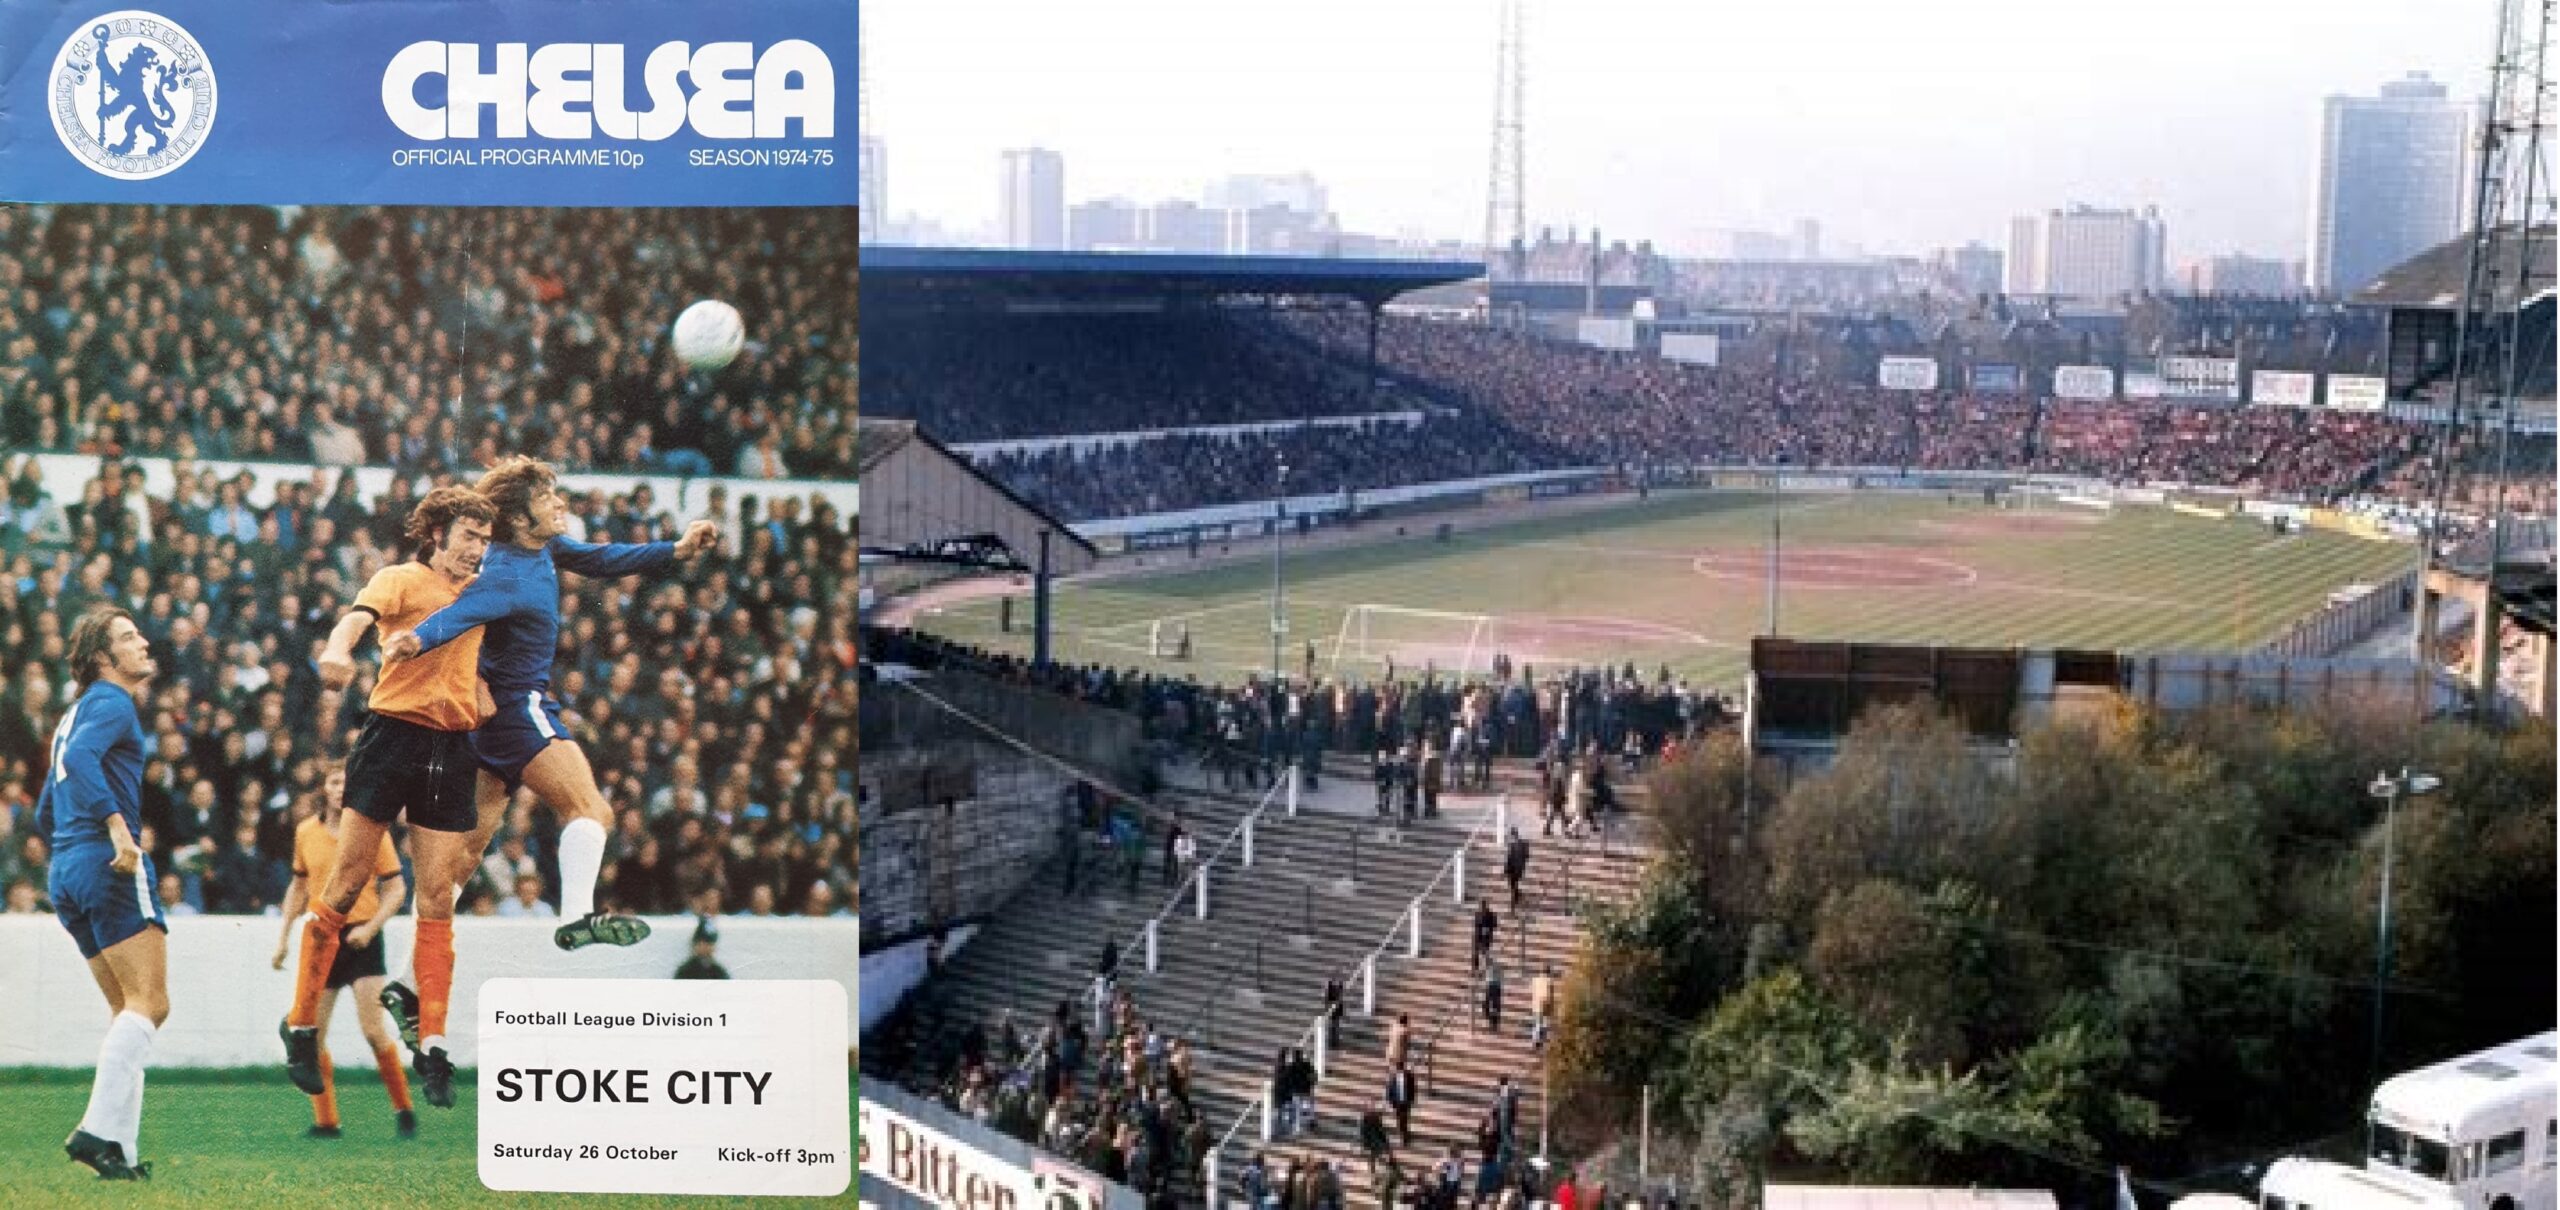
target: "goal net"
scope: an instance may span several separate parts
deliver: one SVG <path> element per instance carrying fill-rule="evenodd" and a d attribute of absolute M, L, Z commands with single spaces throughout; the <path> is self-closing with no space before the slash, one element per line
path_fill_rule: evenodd
<path fill-rule="evenodd" d="M 1331 659 L 1333 676 L 1379 677 L 1391 663 L 1399 675 L 1430 669 L 1459 675 L 1490 672 L 1497 619 L 1489 615 L 1363 603 L 1346 611 L 1337 634 Z"/>

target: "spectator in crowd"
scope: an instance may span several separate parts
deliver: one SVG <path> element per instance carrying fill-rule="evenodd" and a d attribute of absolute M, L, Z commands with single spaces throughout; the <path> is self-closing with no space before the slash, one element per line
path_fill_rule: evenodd
<path fill-rule="evenodd" d="M 556 908 L 542 899 L 543 879 L 537 874 L 521 874 L 514 879 L 513 895 L 500 901 L 497 912 L 501 917 L 520 918 L 548 918 L 557 916 Z"/>
<path fill-rule="evenodd" d="M 691 955 L 677 969 L 673 977 L 680 979 L 709 979 L 724 980 L 730 977 L 728 971 L 715 959 L 719 933 L 709 917 L 699 918 L 691 940 Z"/>

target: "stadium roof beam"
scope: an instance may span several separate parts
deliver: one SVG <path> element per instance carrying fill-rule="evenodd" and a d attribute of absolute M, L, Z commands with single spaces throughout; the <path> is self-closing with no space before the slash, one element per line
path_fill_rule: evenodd
<path fill-rule="evenodd" d="M 1140 312 L 1209 304 L 1235 297 L 1349 298 L 1374 311 L 1403 294 L 1483 276 L 1481 263 L 1314 257 L 1033 251 L 865 245 L 859 251 L 865 310 L 969 310 L 1015 313 L 1095 313 Z"/>
<path fill-rule="evenodd" d="M 913 420 L 858 420 L 856 435 L 856 470 L 868 488 L 864 557 L 1029 573 L 1034 576 L 1034 662 L 1046 665 L 1049 639 L 1048 594 L 1054 578 L 1090 570 L 1098 560 L 1098 550 L 1065 522 L 1027 500 L 921 430 Z"/>
<path fill-rule="evenodd" d="M 2459 378 L 2470 394 L 2529 402 L 2551 400 L 2554 388 L 2549 340 L 2555 307 L 2555 248 L 2560 248 L 2560 231 L 2545 223 L 2529 231 L 2520 223 L 2495 230 L 2483 245 L 2484 281 L 2472 320 L 2485 329 L 2473 335 L 2476 343 L 2498 349 L 2514 343 L 2531 354 L 2519 360 L 2516 383 L 2500 383 L 2506 360 L 2473 350 L 2465 367 L 2452 364 L 2474 240 L 2468 235 L 2447 241 L 2396 266 L 2345 300 L 2348 305 L 2386 311 L 2386 389 L 2392 401 L 2420 401 L 2429 391 L 2446 392 Z M 2468 424 L 2477 417 L 2456 417 Z"/>

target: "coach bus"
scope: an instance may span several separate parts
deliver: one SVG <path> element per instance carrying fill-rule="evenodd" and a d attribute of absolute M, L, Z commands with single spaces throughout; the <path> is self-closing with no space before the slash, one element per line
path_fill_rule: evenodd
<path fill-rule="evenodd" d="M 2374 1091 L 2369 1112 L 2366 1162 L 2362 1171 L 2308 1160 L 2285 1160 L 2271 1166 L 2260 1190 L 2263 1210 L 2340 1210 L 2352 1206 L 2459 1207 L 2463 1210 L 2555 1210 L 2555 1151 L 2560 1145 L 2560 1080 L 2555 1080 L 2555 1047 L 2560 1035 L 2548 1032 L 2392 1077 Z"/>
<path fill-rule="evenodd" d="M 2455 1210 L 2463 1204 L 2448 1194 L 2429 1194 L 2388 1177 L 2343 1164 L 2311 1159 L 2287 1158 L 2271 1164 L 2262 1182 L 2259 1210 Z"/>

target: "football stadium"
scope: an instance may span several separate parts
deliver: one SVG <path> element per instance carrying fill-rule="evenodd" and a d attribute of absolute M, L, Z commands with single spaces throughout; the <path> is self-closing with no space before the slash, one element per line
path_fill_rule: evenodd
<path fill-rule="evenodd" d="M 862 789 L 864 1198 L 921 1207 L 959 1190 L 1085 1206 L 1823 1205 L 2154 1205 L 2256 1191 L 2269 1163 L 2388 1169 L 2378 1188 L 2549 1204 L 2535 1178 L 2430 1166 L 2419 1142 L 2371 1143 L 2365 1096 L 2504 1042 L 2548 1085 L 2553 779 L 2551 228 L 2514 225 L 2418 250 L 2346 297 L 2149 292 L 2090 304 L 1975 296 L 1937 270 L 1704 261 L 1678 279 L 1626 244 L 1523 240 L 1478 259 L 865 245 Z M 2462 339 L 2521 354 L 2452 353 L 2468 264 L 2529 266 L 2483 294 Z"/>
<path fill-rule="evenodd" d="M 474 1081 L 477 989 L 491 977 L 840 979 L 850 993 L 855 964 L 854 719 L 854 541 L 855 225 L 849 209 L 620 210 L 0 205 L 0 671 L 0 987 L 0 1192 L 30 1205 L 514 1204 L 479 1181 Z M 596 822 L 525 787 L 502 800 L 458 872 L 421 860 L 422 821 L 390 827 L 328 966 L 308 962 L 337 822 L 377 787 L 351 755 L 399 703 L 383 642 L 465 591 L 483 547 L 460 554 L 491 469 L 520 455 L 517 525 L 627 556 L 558 565 L 557 644 L 526 653 L 546 682 L 530 724 L 584 749 L 607 815 Z M 51 849 L 100 759 L 73 721 L 109 682 L 128 688 L 137 761 L 139 934 L 166 932 L 165 1024 L 150 1041 L 138 1149 L 66 1162 L 64 1135 L 99 1114 L 91 1089 L 148 995 L 113 1013 L 57 914 L 66 878 Z M 316 1096 L 291 1081 L 280 1029 L 306 979 L 318 995 Z M 427 990 L 425 1042 L 446 1013 L 449 1050 L 422 1045 L 374 1002 L 387 984 Z M 453 886 L 440 993 L 418 901 L 440 875 Z M 706 344 L 678 330 L 678 315 L 702 299 L 734 312 Z M 452 578 L 440 599 L 380 587 L 405 568 L 412 581 Z M 92 634 L 121 635 L 143 648 L 99 656 Z M 97 1179 L 149 1167 L 137 1186 Z"/>

